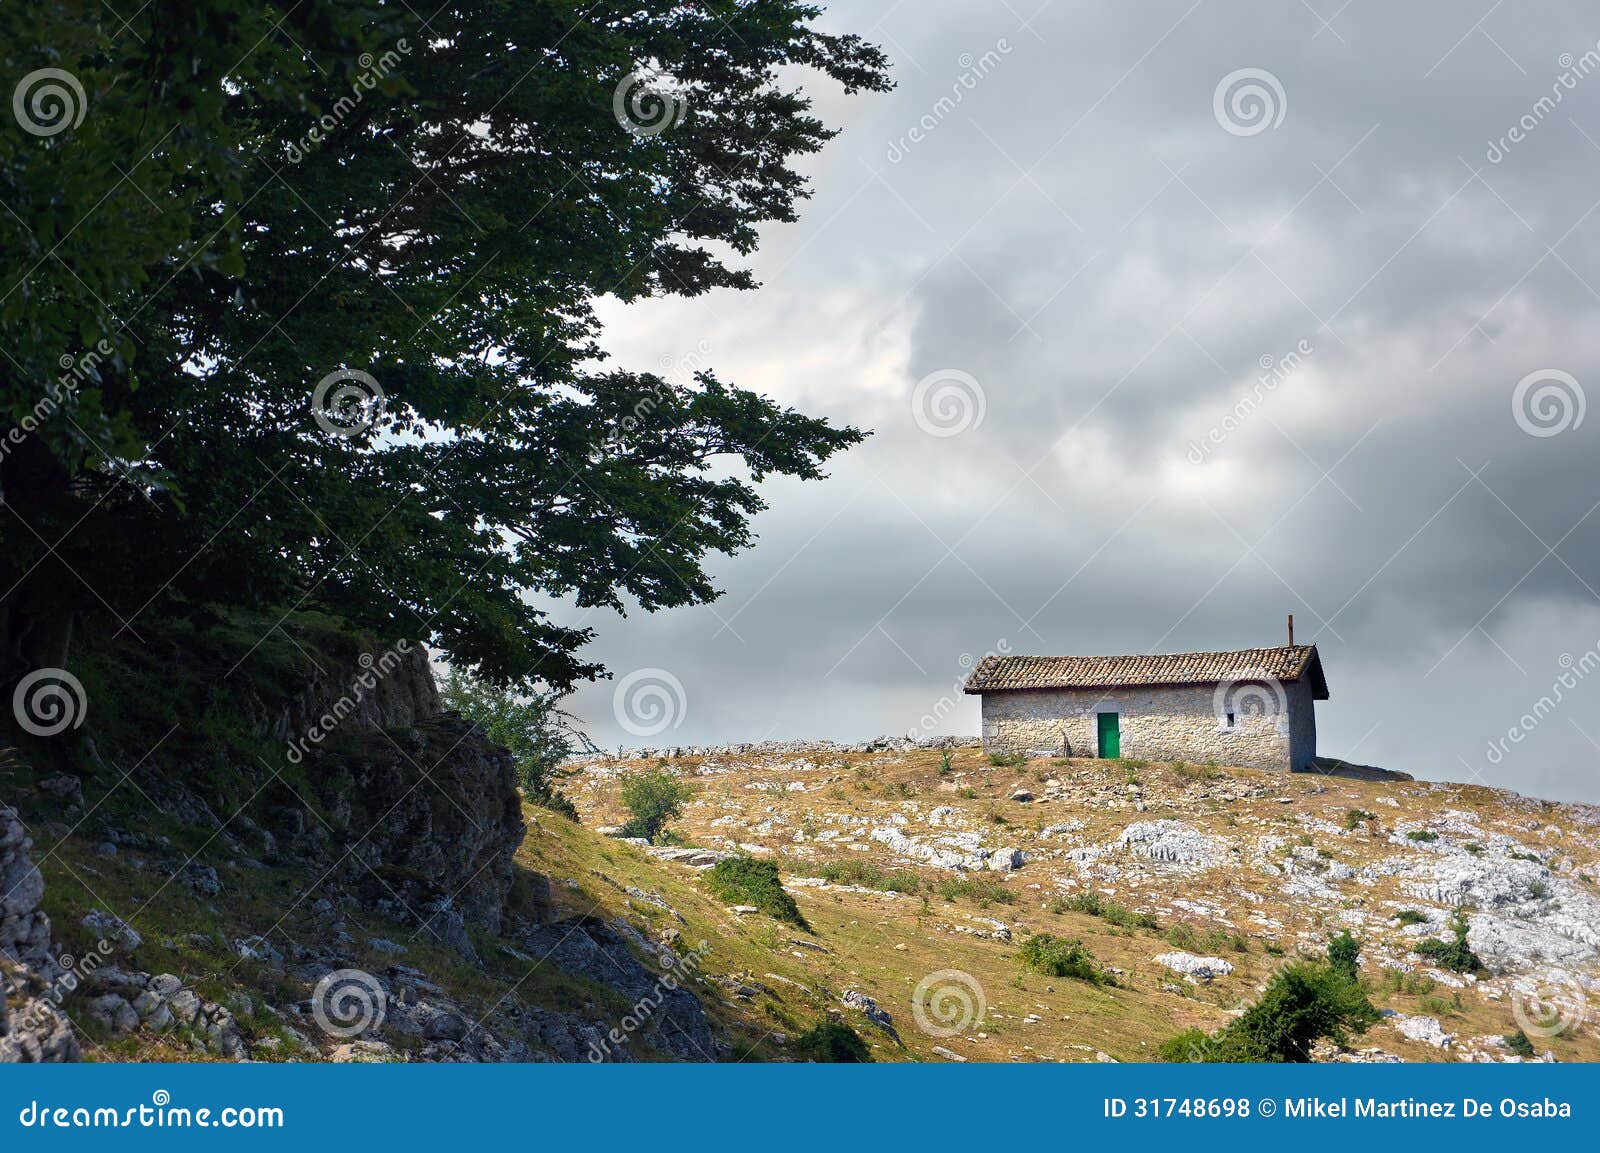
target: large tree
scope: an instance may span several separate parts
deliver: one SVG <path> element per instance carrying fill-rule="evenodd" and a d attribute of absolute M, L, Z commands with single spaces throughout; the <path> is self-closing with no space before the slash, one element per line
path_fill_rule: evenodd
<path fill-rule="evenodd" d="M 433 11 L 398 0 L 135 1 L 61 0 L 0 13 L 0 52 L 20 102 L 0 144 L 0 345 L 0 501 L 0 642 L 13 671 L 63 649 L 66 623 L 90 613 L 133 634 L 151 615 L 215 603 L 331 606 L 365 628 L 430 640 L 495 681 L 531 677 L 561 688 L 600 670 L 576 654 L 588 635 L 529 606 L 531 592 L 591 605 L 665 607 L 710 599 L 705 556 L 745 546 L 764 475 L 819 476 L 822 462 L 863 435 L 781 407 L 702 370 L 685 382 L 604 361 L 594 301 L 755 287 L 744 264 L 764 222 L 792 220 L 806 187 L 791 163 L 831 137 L 795 82 L 811 70 L 854 90 L 886 88 L 884 56 L 856 37 L 819 32 L 817 7 L 789 1 L 460 0 Z M 45 92 L 69 103 L 55 120 Z"/>

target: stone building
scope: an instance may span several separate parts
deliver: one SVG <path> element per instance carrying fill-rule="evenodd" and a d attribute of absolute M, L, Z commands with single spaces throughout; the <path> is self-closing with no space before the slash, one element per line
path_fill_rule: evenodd
<path fill-rule="evenodd" d="M 1304 771 L 1316 757 L 1315 701 L 1328 699 L 1328 688 L 1315 644 L 1223 652 L 1114 656 L 986 656 L 970 676 L 963 691 L 982 697 L 982 739 L 986 750 L 1080 757 L 1118 757 Z"/>

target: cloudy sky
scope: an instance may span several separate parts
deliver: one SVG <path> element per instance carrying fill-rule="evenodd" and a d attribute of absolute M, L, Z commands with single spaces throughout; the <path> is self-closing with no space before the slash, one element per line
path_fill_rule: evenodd
<path fill-rule="evenodd" d="M 1440 779 L 1475 780 L 1559 798 L 1600 798 L 1600 414 L 1583 413 L 1600 384 L 1600 19 L 1591 5 L 1541 3 L 1535 16 L 1491 0 L 1397 7 L 1360 0 L 1037 4 L 1037 0 L 834 4 L 826 25 L 871 35 L 892 55 L 897 91 L 853 98 L 813 85 L 820 112 L 844 133 L 808 167 L 816 192 L 799 224 L 768 229 L 755 265 L 760 291 L 607 309 L 609 351 L 626 364 L 688 373 L 701 366 L 799 407 L 875 430 L 822 484 L 770 484 L 756 548 L 713 567 L 725 595 L 713 605 L 653 615 L 562 612 L 600 630 L 592 650 L 617 676 L 572 698 L 592 737 L 606 746 L 979 730 L 978 703 L 955 690 L 981 654 L 1162 652 L 1281 644 L 1288 612 L 1322 651 L 1333 698 L 1319 706 L 1320 751 Z M 683 687 L 669 727 L 650 737 L 625 732 L 614 707 L 619 684 L 646 691 L 662 670 Z M 1531 712 L 1567 676 L 1556 708 Z"/>

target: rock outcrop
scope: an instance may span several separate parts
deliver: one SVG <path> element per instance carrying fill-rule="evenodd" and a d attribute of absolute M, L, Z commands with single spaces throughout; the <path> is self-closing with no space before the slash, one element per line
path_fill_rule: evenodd
<path fill-rule="evenodd" d="M 15 810 L 0 805 L 0 1062 L 75 1061 L 79 1056 L 79 1047 L 69 1021 L 56 1008 L 64 975 L 51 954 L 51 925 L 40 904 L 45 889 L 42 876 L 27 852 L 31 843 Z"/>

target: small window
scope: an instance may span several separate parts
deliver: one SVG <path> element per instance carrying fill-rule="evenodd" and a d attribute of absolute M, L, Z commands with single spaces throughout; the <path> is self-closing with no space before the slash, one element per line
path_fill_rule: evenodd
<path fill-rule="evenodd" d="M 1235 718 L 1235 713 L 1230 711 L 1225 714 L 1225 723 L 1224 727 L 1228 729 L 1232 729 L 1236 727 Z"/>

